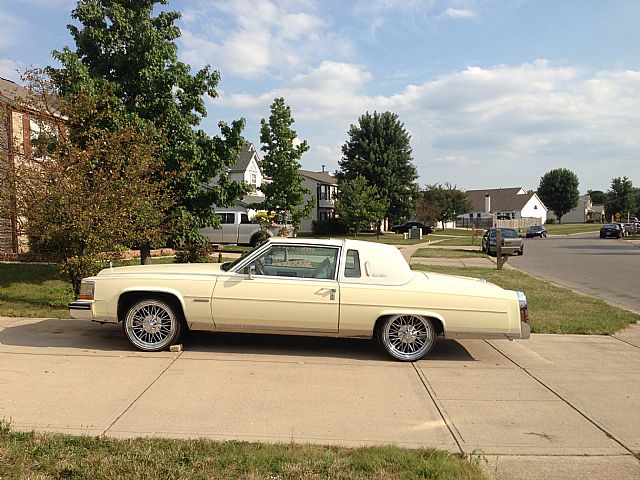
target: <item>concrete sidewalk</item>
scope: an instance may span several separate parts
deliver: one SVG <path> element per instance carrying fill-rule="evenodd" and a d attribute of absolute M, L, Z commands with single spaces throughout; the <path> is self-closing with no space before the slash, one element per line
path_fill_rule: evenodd
<path fill-rule="evenodd" d="M 640 451 L 640 325 L 633 326 L 615 336 L 533 335 L 529 341 L 440 341 L 428 359 L 411 364 L 389 361 L 372 341 L 223 334 L 189 334 L 182 352 L 143 353 L 132 350 L 119 327 L 74 320 L 0 318 L 0 417 L 11 419 L 15 428 L 117 437 L 154 436 L 332 444 L 349 446 L 391 444 L 409 447 L 434 447 L 467 454 L 483 452 L 488 472 L 496 479 L 574 479 L 591 478 L 640 479 L 640 462 L 632 454 Z"/>

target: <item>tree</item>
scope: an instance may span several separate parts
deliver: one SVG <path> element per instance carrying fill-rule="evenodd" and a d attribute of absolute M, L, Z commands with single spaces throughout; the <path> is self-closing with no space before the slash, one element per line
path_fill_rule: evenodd
<path fill-rule="evenodd" d="M 343 156 L 339 163 L 338 180 L 343 182 L 352 180 L 358 176 L 364 177 L 370 185 L 376 186 L 381 198 L 387 206 L 385 215 L 393 224 L 411 218 L 419 192 L 419 188 L 415 181 L 418 177 L 416 169 L 412 162 L 412 152 L 410 144 L 410 137 L 396 114 L 389 112 L 371 114 L 367 112 L 359 118 L 358 125 L 351 125 L 348 134 L 348 139 L 342 147 Z"/>
<path fill-rule="evenodd" d="M 591 190 L 591 189 L 586 192 L 590 195 L 590 196 L 592 203 L 598 205 L 604 205 L 606 201 L 606 193 L 602 191 L 596 190 Z"/>
<path fill-rule="evenodd" d="M 265 175 L 270 178 L 271 182 L 263 183 L 260 188 L 265 196 L 265 200 L 260 206 L 266 210 L 277 214 L 284 220 L 291 218 L 294 228 L 298 229 L 301 219 L 309 216 L 314 205 L 313 199 L 304 204 L 304 195 L 311 193 L 302 185 L 303 179 L 299 172 L 301 166 L 300 161 L 302 154 L 309 149 L 306 140 L 299 142 L 296 132 L 290 128 L 295 121 L 292 116 L 290 107 L 285 104 L 284 98 L 276 98 L 271 106 L 271 114 L 268 121 L 263 118 L 261 122 L 260 140 L 262 144 L 261 150 L 266 153 L 262 160 L 262 168 Z"/>
<path fill-rule="evenodd" d="M 179 13 L 166 11 L 153 15 L 156 5 L 165 5 L 169 0 L 148 0 L 137 2 L 126 0 L 80 0 L 71 15 L 81 26 L 67 26 L 76 44 L 75 52 L 67 47 L 52 54 L 62 65 L 61 69 L 49 68 L 60 92 L 70 99 L 76 95 L 92 94 L 109 84 L 114 95 L 108 102 L 116 114 L 111 118 L 101 118 L 102 123 L 92 123 L 94 129 L 116 131 L 121 123 L 150 123 L 166 138 L 158 152 L 165 170 L 171 173 L 171 186 L 177 195 L 172 214 L 176 228 L 172 235 L 174 242 L 198 243 L 205 240 L 198 232 L 199 227 L 219 225 L 212 205 L 231 206 L 248 190 L 248 186 L 230 181 L 223 170 L 234 163 L 244 143 L 241 134 L 245 120 L 236 120 L 230 125 L 220 122 L 221 135 L 213 138 L 197 127 L 206 113 L 203 95 L 217 96 L 216 89 L 220 76 L 208 66 L 191 75 L 189 66 L 177 60 L 176 40 L 181 34 L 174 22 L 181 17 Z M 217 175 L 220 179 L 219 185 L 206 185 Z M 82 132 L 84 123 L 80 118 L 79 124 L 70 126 Z"/>
<path fill-rule="evenodd" d="M 471 209 L 471 203 L 465 192 L 461 191 L 454 185 L 447 183 L 445 185 L 437 184 L 427 185 L 419 200 L 417 218 L 426 222 L 435 220 L 442 222 L 444 230 L 446 222 L 454 221 L 460 214 L 468 213 Z"/>
<path fill-rule="evenodd" d="M 611 186 L 607 193 L 607 198 L 605 204 L 605 214 L 607 218 L 614 216 L 619 212 L 621 220 L 626 220 L 627 215 L 634 216 L 636 211 L 636 192 L 631 181 L 626 176 L 612 179 Z"/>
<path fill-rule="evenodd" d="M 111 252 L 111 258 L 127 246 L 144 244 L 152 239 L 163 241 L 172 228 L 166 214 L 175 197 L 157 155 L 163 138 L 149 125 L 124 124 L 117 128 L 106 130 L 95 126 L 111 117 L 110 92 L 95 91 L 90 95 L 74 95 L 72 104 L 58 94 L 47 79 L 36 72 L 29 75 L 30 94 L 23 107 L 40 133 L 31 143 L 31 154 L 24 152 L 15 164 L 15 170 L 10 187 L 14 193 L 13 201 L 1 208 L 12 211 L 21 221 L 21 229 L 28 235 L 32 251 L 60 263 L 77 295 L 81 278 L 98 273 L 100 259 Z M 81 145 L 75 142 L 66 122 L 74 124 L 85 121 L 85 139 Z"/>
<path fill-rule="evenodd" d="M 579 197 L 579 181 L 575 173 L 565 168 L 558 168 L 545 173 L 541 178 L 537 191 L 538 195 L 545 205 L 551 210 L 553 210 L 560 224 L 563 216 L 578 205 Z"/>
<path fill-rule="evenodd" d="M 367 180 L 362 176 L 358 176 L 353 179 L 345 181 L 340 183 L 335 204 L 336 213 L 340 219 L 346 223 L 349 228 L 353 229 L 355 237 L 362 230 L 369 227 L 373 224 L 378 222 L 383 218 L 386 211 L 386 205 L 380 196 L 376 186 L 368 184 Z"/>

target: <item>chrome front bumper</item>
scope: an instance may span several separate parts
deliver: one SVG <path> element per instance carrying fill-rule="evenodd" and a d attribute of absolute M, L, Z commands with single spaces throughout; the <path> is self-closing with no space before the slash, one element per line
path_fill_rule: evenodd
<path fill-rule="evenodd" d="M 77 300 L 72 302 L 68 305 L 70 316 L 75 319 L 86 320 L 94 320 L 93 307 L 93 300 Z"/>

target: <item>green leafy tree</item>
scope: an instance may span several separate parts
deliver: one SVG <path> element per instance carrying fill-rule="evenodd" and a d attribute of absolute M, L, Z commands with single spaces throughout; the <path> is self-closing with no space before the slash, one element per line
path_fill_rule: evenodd
<path fill-rule="evenodd" d="M 264 173 L 272 182 L 263 183 L 260 188 L 265 196 L 265 200 L 260 206 L 269 212 L 273 212 L 284 219 L 291 219 L 293 225 L 296 230 L 302 219 L 309 216 L 314 205 L 313 199 L 304 203 L 304 195 L 311 193 L 302 185 L 303 179 L 299 172 L 301 156 L 310 148 L 306 141 L 298 142 L 296 132 L 290 128 L 294 121 L 290 107 L 286 105 L 283 98 L 276 98 L 271 106 L 271 113 L 268 121 L 263 118 L 261 122 L 260 140 L 262 144 L 261 150 L 265 153 L 261 165 Z"/>
<path fill-rule="evenodd" d="M 0 206 L 0 210 L 10 210 L 20 219 L 22 232 L 28 234 L 31 250 L 61 264 L 77 295 L 81 278 L 95 274 L 100 267 L 100 260 L 118 257 L 118 252 L 129 246 L 142 244 L 154 240 L 164 241 L 172 228 L 167 212 L 174 199 L 169 177 L 165 175 L 157 152 L 162 146 L 163 136 L 159 136 L 152 125 L 131 123 L 107 130 L 97 126 L 112 115 L 109 91 L 74 95 L 73 102 L 58 94 L 46 78 L 36 72 L 29 75 L 29 94 L 22 107 L 40 132 L 31 144 L 32 152 L 24 151 L 16 161 L 11 187 L 14 193 L 11 203 Z M 67 123 L 74 124 L 86 121 L 82 145 L 76 143 Z"/>
<path fill-rule="evenodd" d="M 609 218 L 619 212 L 621 220 L 626 220 L 627 215 L 634 216 L 636 212 L 636 192 L 631 181 L 626 176 L 612 179 L 611 186 L 607 193 L 607 198 L 605 204 L 605 215 Z"/>
<path fill-rule="evenodd" d="M 578 205 L 579 197 L 579 181 L 577 175 L 568 169 L 562 168 L 558 168 L 545 173 L 541 178 L 538 188 L 537 193 L 540 198 L 549 209 L 554 211 L 554 212 L 560 224 L 563 216 Z"/>
<path fill-rule="evenodd" d="M 63 66 L 49 69 L 61 93 L 69 98 L 101 91 L 104 85 L 109 85 L 113 94 L 108 103 L 114 113 L 112 117 L 100 118 L 101 123 L 90 122 L 99 134 L 101 130 L 117 131 L 121 124 L 149 123 L 166 138 L 158 152 L 165 170 L 171 173 L 171 186 L 177 195 L 172 210 L 176 228 L 172 235 L 174 242 L 194 244 L 205 240 L 198 232 L 199 227 L 217 226 L 219 221 L 211 205 L 228 206 L 233 204 L 249 189 L 246 185 L 230 181 L 223 171 L 235 162 L 244 143 L 241 134 L 245 120 L 238 120 L 229 125 L 220 121 L 221 136 L 212 137 L 197 127 L 206 113 L 204 94 L 216 98 L 219 73 L 208 66 L 191 75 L 189 65 L 178 61 L 176 41 L 182 34 L 174 22 L 181 17 L 178 12 L 163 11 L 154 16 L 155 7 L 167 4 L 168 0 L 147 0 L 136 2 L 128 0 L 79 0 L 71 16 L 80 24 L 67 26 L 76 44 L 75 52 L 68 47 L 52 54 Z M 79 123 L 69 125 L 73 133 L 84 137 L 94 135 L 84 129 L 85 121 L 79 118 Z M 213 177 L 219 177 L 218 185 L 210 185 Z"/>
<path fill-rule="evenodd" d="M 367 180 L 362 176 L 358 176 L 353 179 L 339 183 L 338 193 L 335 200 L 335 207 L 337 216 L 353 231 L 355 236 L 361 231 L 368 228 L 373 224 L 377 224 L 384 216 L 386 212 L 386 205 L 380 195 L 376 186 L 368 184 Z"/>
<path fill-rule="evenodd" d="M 410 136 L 396 114 L 389 112 L 371 114 L 367 112 L 359 118 L 357 126 L 352 124 L 348 132 L 348 139 L 342 147 L 343 156 L 339 163 L 338 180 L 342 182 L 352 180 L 358 176 L 364 177 L 370 185 L 375 186 L 387 207 L 385 215 L 394 224 L 411 217 L 419 194 L 419 187 L 415 182 L 418 176 L 416 169 L 412 162 L 412 152 L 410 144 Z"/>
<path fill-rule="evenodd" d="M 465 192 L 459 189 L 454 185 L 447 183 L 444 185 L 438 184 L 428 185 L 422 193 L 418 203 L 417 218 L 427 222 L 435 220 L 442 222 L 443 228 L 445 223 L 453 221 L 461 214 L 468 213 L 472 207 L 471 203 Z"/>
<path fill-rule="evenodd" d="M 591 190 L 591 189 L 586 192 L 590 195 L 590 196 L 592 203 L 598 205 L 604 205 L 606 201 L 607 196 L 605 192 L 597 190 Z"/>

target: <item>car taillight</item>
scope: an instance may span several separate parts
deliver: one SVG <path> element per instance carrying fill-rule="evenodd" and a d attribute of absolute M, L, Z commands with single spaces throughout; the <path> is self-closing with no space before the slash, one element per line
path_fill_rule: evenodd
<path fill-rule="evenodd" d="M 78 298 L 82 300 L 94 300 L 94 291 L 95 283 L 91 281 L 86 281 L 82 280 L 80 288 L 79 296 Z"/>
<path fill-rule="evenodd" d="M 528 310 L 527 300 L 525 294 L 522 292 L 518 291 L 517 294 L 519 302 L 520 313 L 521 321 L 528 324 L 529 323 Z"/>

